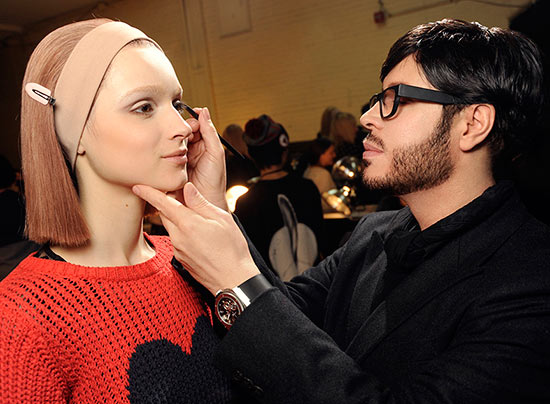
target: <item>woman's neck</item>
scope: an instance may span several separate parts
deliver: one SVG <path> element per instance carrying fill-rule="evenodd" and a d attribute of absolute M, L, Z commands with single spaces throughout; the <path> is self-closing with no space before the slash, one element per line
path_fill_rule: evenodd
<path fill-rule="evenodd" d="M 81 188 L 80 193 L 81 208 L 89 228 L 91 236 L 89 243 L 81 247 L 70 248 L 55 246 L 51 249 L 70 263 L 88 266 L 122 266 L 133 265 L 143 262 L 152 257 L 155 253 L 151 246 L 147 243 L 143 234 L 143 216 L 145 203 L 126 188 L 103 183 Z"/>

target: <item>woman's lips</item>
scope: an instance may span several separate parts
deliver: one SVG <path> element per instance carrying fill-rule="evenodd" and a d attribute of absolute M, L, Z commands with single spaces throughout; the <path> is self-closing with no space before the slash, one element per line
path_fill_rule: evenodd
<path fill-rule="evenodd" d="M 182 165 L 187 164 L 188 160 L 187 156 L 187 152 L 186 150 L 184 151 L 180 151 L 167 155 L 163 157 L 164 159 L 180 165 Z"/>

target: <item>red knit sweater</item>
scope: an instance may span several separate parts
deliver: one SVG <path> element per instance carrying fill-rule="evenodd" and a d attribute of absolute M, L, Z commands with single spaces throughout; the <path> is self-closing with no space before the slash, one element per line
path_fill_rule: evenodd
<path fill-rule="evenodd" d="M 85 267 L 31 256 L 25 259 L 0 285 L 0 403 L 130 403 L 142 402 L 191 403 L 222 403 L 230 401 L 227 380 L 212 366 L 212 356 L 217 340 L 212 328 L 212 319 L 209 311 L 197 292 L 171 266 L 172 247 L 167 237 L 148 237 L 157 251 L 152 259 L 138 265 L 119 267 Z"/>

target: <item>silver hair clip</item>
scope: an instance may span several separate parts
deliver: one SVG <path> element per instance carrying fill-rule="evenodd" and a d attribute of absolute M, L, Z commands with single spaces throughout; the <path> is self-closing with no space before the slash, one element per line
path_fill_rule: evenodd
<path fill-rule="evenodd" d="M 28 95 L 33 99 L 44 105 L 49 104 L 53 106 L 56 100 L 51 95 L 51 91 L 48 89 L 36 83 L 27 83 L 25 86 L 25 90 Z"/>

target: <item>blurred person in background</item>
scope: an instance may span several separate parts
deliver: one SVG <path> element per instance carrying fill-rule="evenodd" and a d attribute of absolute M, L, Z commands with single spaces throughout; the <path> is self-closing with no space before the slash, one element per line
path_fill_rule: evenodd
<path fill-rule="evenodd" d="M 311 142 L 310 148 L 306 154 L 307 159 L 309 164 L 303 174 L 304 178 L 309 179 L 315 183 L 322 197 L 323 193 L 336 188 L 336 184 L 332 178 L 331 173 L 332 166 L 336 157 L 334 145 L 328 138 L 317 138 Z M 328 212 L 335 211 L 322 199 L 323 212 Z"/>
<path fill-rule="evenodd" d="M 230 124 L 223 130 L 222 137 L 225 139 L 237 149 L 245 158 L 243 159 L 226 150 L 225 155 L 227 179 L 227 187 L 228 189 L 235 185 L 246 185 L 249 180 L 259 175 L 260 174 L 258 169 L 250 158 L 246 144 L 243 138 L 244 131 L 243 131 L 242 127 L 236 124 Z"/>
<path fill-rule="evenodd" d="M 279 123 L 275 122 L 267 115 L 263 115 L 258 118 L 249 120 L 245 126 L 244 139 L 248 147 L 248 152 L 260 171 L 260 176 L 257 182 L 251 186 L 250 190 L 237 200 L 235 212 L 249 236 L 253 241 L 266 262 L 270 262 L 270 250 L 274 236 L 278 230 L 284 227 L 283 217 L 278 202 L 278 195 L 282 194 L 286 196 L 292 205 L 298 221 L 308 227 L 313 233 L 316 240 L 317 248 L 321 249 L 324 243 L 322 234 L 323 220 L 320 194 L 313 182 L 300 176 L 288 172 L 284 168 L 288 152 L 289 136 L 283 126 Z"/>
<path fill-rule="evenodd" d="M 16 183 L 16 173 L 8 159 L 4 156 L 0 154 L 0 247 L 19 241 L 24 239 L 25 211 L 23 198 Z"/>
<path fill-rule="evenodd" d="M 320 130 L 317 134 L 317 138 L 329 138 L 331 129 L 332 122 L 337 113 L 340 112 L 339 109 L 333 106 L 328 106 L 323 112 L 321 116 Z"/>
<path fill-rule="evenodd" d="M 344 157 L 349 156 L 356 157 L 360 159 L 362 158 L 363 149 L 361 143 L 362 140 L 357 143 L 357 132 L 358 134 L 357 120 L 353 114 L 346 112 L 338 112 L 335 116 L 331 124 L 330 138 L 335 144 L 336 161 L 337 161 Z"/>

